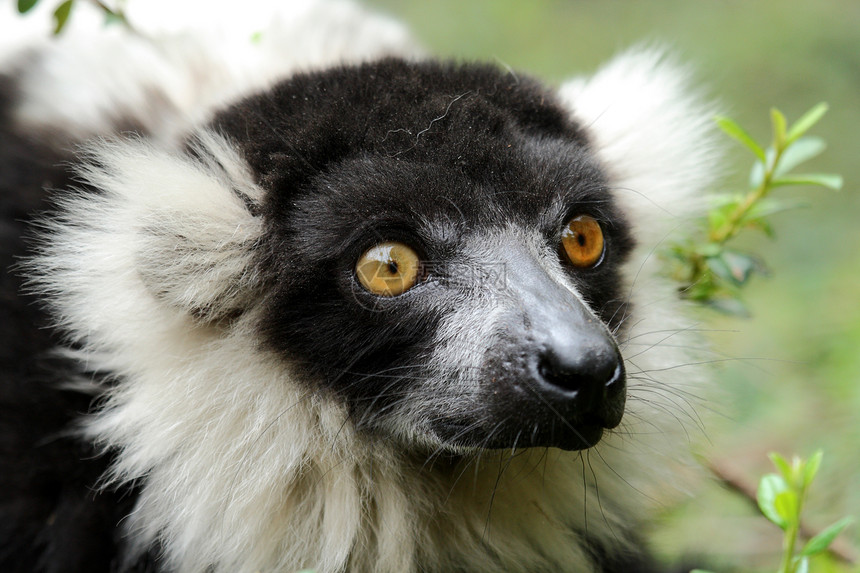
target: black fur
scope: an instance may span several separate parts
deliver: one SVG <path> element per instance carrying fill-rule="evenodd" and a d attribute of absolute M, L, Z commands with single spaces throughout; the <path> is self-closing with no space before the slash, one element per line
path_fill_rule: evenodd
<path fill-rule="evenodd" d="M 116 562 L 121 541 L 116 526 L 131 509 L 134 501 L 127 491 L 96 493 L 95 486 L 108 464 L 108 459 L 98 456 L 93 446 L 72 437 L 75 421 L 90 408 L 93 396 L 61 388 L 75 378 L 77 367 L 52 354 L 60 341 L 34 297 L 23 293 L 23 278 L 12 269 L 28 254 L 27 230 L 36 213 L 46 208 L 47 189 L 66 187 L 71 180 L 67 165 L 73 143 L 62 133 L 22 133 L 10 114 L 19 97 L 14 76 L 0 76 L 0 264 L 3 268 L 0 277 L 0 405 L 0 570 L 7 572 L 40 572 L 109 571 Z"/>
<path fill-rule="evenodd" d="M 632 244 L 624 219 L 614 205 L 599 167 L 590 155 L 585 134 L 555 102 L 554 95 L 532 80 L 507 74 L 491 66 L 444 63 L 411 63 L 393 59 L 362 66 L 297 76 L 220 114 L 213 123 L 218 131 L 233 137 L 268 194 L 263 210 L 269 224 L 264 267 L 276 270 L 264 331 L 270 344 L 307 368 L 308 378 L 336 391 L 356 413 L 356 420 L 373 421 L 391 404 L 409 393 L 411 382 L 433 375 L 417 357 L 429 355 L 440 315 L 459 290 L 444 282 L 456 274 L 456 253 L 474 234 L 511 225 L 542 231 L 549 250 L 554 252 L 565 221 L 574 214 L 587 213 L 602 221 L 607 237 L 607 257 L 597 268 L 570 272 L 584 296 L 607 323 L 617 327 L 624 315 L 618 270 Z M 399 240 L 414 246 L 433 267 L 426 284 L 394 299 L 379 299 L 355 284 L 354 265 L 361 252 L 382 240 Z M 470 439 L 456 424 L 438 430 L 472 443 L 511 445 L 502 433 Z M 486 261 L 504 266 L 506 261 Z"/>

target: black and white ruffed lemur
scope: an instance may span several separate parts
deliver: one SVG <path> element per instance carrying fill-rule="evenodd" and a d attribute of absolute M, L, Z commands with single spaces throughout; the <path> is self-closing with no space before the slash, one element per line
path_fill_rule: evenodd
<path fill-rule="evenodd" d="M 22 31 L 36 21 L 3 16 L 0 50 L 0 301 L 0 570 L 7 572 L 133 571 L 224 572 L 620 572 L 655 571 L 641 537 L 651 499 L 675 483 L 674 474 L 687 449 L 684 425 L 701 380 L 685 349 L 689 323 L 653 252 L 669 233 L 693 217 L 716 169 L 707 107 L 690 95 L 684 72 L 652 50 L 626 52 L 592 75 L 551 87 L 497 65 L 426 59 L 399 24 L 341 1 L 211 3 L 183 21 L 182 3 L 148 0 L 128 4 L 136 32 L 89 24 L 85 5 L 77 8 L 69 29 L 57 39 Z"/>

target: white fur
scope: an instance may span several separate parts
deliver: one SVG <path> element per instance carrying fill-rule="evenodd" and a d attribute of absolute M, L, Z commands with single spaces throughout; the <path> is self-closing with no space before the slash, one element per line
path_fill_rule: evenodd
<path fill-rule="evenodd" d="M 315 4 L 295 17 L 282 7 L 277 17 L 221 28 L 198 23 L 196 33 L 148 31 L 157 40 L 127 37 L 116 30 L 84 37 L 76 31 L 55 45 L 42 45 L 46 58 L 25 76 L 26 97 L 16 118 L 30 126 L 63 125 L 73 139 L 104 131 L 111 122 L 129 112 L 163 138 L 96 143 L 88 148 L 102 166 L 82 173 L 103 195 L 69 197 L 57 237 L 38 262 L 42 288 L 54 302 L 63 323 L 83 346 L 78 357 L 96 370 L 116 373 L 120 383 L 107 393 L 103 410 L 86 422 L 86 435 L 121 452 L 107 482 L 140 482 L 143 493 L 126 527 L 141 552 L 158 539 L 169 563 L 179 571 L 361 571 L 386 573 L 459 568 L 471 571 L 586 570 L 589 559 L 570 523 L 599 534 L 621 552 L 627 542 L 612 529 L 650 505 L 683 450 L 685 404 L 697 376 L 677 367 L 690 360 L 684 352 L 661 344 L 663 337 L 685 337 L 672 287 L 657 275 L 651 252 L 657 242 L 688 217 L 712 176 L 704 109 L 686 96 L 683 74 L 651 52 L 626 54 L 590 79 L 568 82 L 559 91 L 574 116 L 586 125 L 642 244 L 627 273 L 636 310 L 629 339 L 623 346 L 631 376 L 629 408 L 622 426 L 591 452 L 533 451 L 511 458 L 508 453 L 487 453 L 452 467 L 442 460 L 416 461 L 386 442 L 370 442 L 354 432 L 340 407 L 305 390 L 284 360 L 259 347 L 250 328 L 261 309 L 252 294 L 261 289 L 247 250 L 262 233 L 261 223 L 232 190 L 237 188 L 253 202 L 261 195 L 241 160 L 217 135 L 199 131 L 200 146 L 213 161 L 197 163 L 175 152 L 176 136 L 237 94 L 258 89 L 295 70 L 393 53 L 417 53 L 398 25 L 360 12 L 352 4 Z M 238 307 L 247 312 L 227 326 L 214 319 Z M 264 27 L 261 44 L 250 43 L 250 34 Z M 229 41 L 209 33 L 232 34 Z"/>
<path fill-rule="evenodd" d="M 0 42 L 0 63 L 23 74 L 22 88 L 27 97 L 22 100 L 16 116 L 31 129 L 62 128 L 78 139 L 106 133 L 118 120 L 133 121 L 166 142 L 186 132 L 190 125 L 204 120 L 217 108 L 243 94 L 259 91 L 293 72 L 379 58 L 386 55 L 417 56 L 421 53 L 402 26 L 393 20 L 363 11 L 350 2 L 313 0 L 218 2 L 203 0 L 143 0 L 128 3 L 129 17 L 137 33 L 131 34 L 117 24 L 99 29 L 102 16 L 87 2 L 77 2 L 67 29 L 58 37 L 47 36 L 51 18 L 44 10 L 28 15 L 23 24 L 11 14 L 0 17 L 0 36 L 10 40 Z M 12 1 L 0 7 L 11 12 Z"/>
<path fill-rule="evenodd" d="M 720 156 L 712 142 L 714 110 L 690 84 L 690 71 L 675 62 L 662 49 L 640 48 L 621 54 L 589 78 L 577 78 L 564 83 L 559 90 L 559 95 L 570 108 L 572 113 L 590 132 L 598 157 L 603 160 L 616 195 L 631 214 L 637 239 L 648 249 L 681 225 L 689 225 L 693 215 L 699 214 L 705 201 L 705 191 L 714 183 Z"/>

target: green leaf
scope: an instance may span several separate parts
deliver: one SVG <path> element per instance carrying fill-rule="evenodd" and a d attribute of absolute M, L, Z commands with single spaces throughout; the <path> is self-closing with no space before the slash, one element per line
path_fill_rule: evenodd
<path fill-rule="evenodd" d="M 769 237 L 773 238 L 775 234 L 772 226 L 766 218 L 781 212 L 810 206 L 808 201 L 779 198 L 766 198 L 760 200 L 753 204 L 744 216 L 741 221 L 744 226 L 761 230 Z M 762 274 L 767 274 L 762 265 Z"/>
<path fill-rule="evenodd" d="M 798 165 L 818 155 L 824 151 L 826 147 L 824 140 L 818 137 L 809 136 L 800 138 L 786 148 L 781 157 L 775 171 L 776 176 L 786 173 Z"/>
<path fill-rule="evenodd" d="M 766 267 L 752 256 L 735 251 L 725 250 L 715 255 L 706 257 L 705 261 L 709 269 L 719 278 L 737 287 L 743 286 L 749 279 L 754 272 L 766 273 Z"/>
<path fill-rule="evenodd" d="M 772 462 L 779 471 L 786 482 L 792 481 L 793 472 L 791 466 L 788 461 L 779 454 L 771 451 L 768 455 Z"/>
<path fill-rule="evenodd" d="M 801 555 L 806 556 L 812 556 L 824 552 L 841 532 L 849 525 L 854 522 L 852 517 L 845 517 L 822 531 L 808 541 L 801 551 Z"/>
<path fill-rule="evenodd" d="M 775 238 L 776 234 L 774 228 L 768 221 L 763 218 L 753 218 L 745 217 L 744 224 L 747 227 L 760 230 L 769 238 L 771 239 Z"/>
<path fill-rule="evenodd" d="M 738 206 L 743 199 L 743 195 L 736 193 L 716 193 L 708 196 L 707 201 L 710 208 L 719 208 L 727 205 Z"/>
<path fill-rule="evenodd" d="M 125 25 L 126 21 L 123 15 L 108 10 L 104 12 L 104 26 L 106 27 L 116 25 Z"/>
<path fill-rule="evenodd" d="M 786 141 L 787 127 L 787 122 L 785 116 L 777 108 L 771 108 L 771 118 L 773 129 L 773 135 L 775 147 L 777 149 L 784 149 Z"/>
<path fill-rule="evenodd" d="M 825 102 L 821 102 L 807 112 L 791 126 L 787 134 L 787 142 L 790 143 L 802 136 L 822 118 L 828 110 L 828 106 Z"/>
<path fill-rule="evenodd" d="M 823 450 L 817 450 L 809 459 L 804 466 L 803 475 L 803 483 L 804 487 L 808 487 L 814 479 L 820 467 L 823 456 Z"/>
<path fill-rule="evenodd" d="M 764 180 L 765 170 L 765 165 L 760 161 L 756 161 L 753 165 L 750 171 L 749 180 L 749 188 L 756 189 L 760 187 Z"/>
<path fill-rule="evenodd" d="M 715 298 L 708 297 L 703 302 L 709 307 L 725 315 L 743 318 L 749 318 L 751 314 L 745 304 L 738 298 L 729 298 L 725 297 Z"/>
<path fill-rule="evenodd" d="M 706 262 L 709 269 L 719 278 L 729 283 L 738 284 L 732 275 L 731 269 L 728 263 L 722 255 L 706 257 Z"/>
<path fill-rule="evenodd" d="M 23 14 L 29 11 L 36 5 L 38 0 L 18 0 L 17 5 L 17 9 L 19 13 Z"/>
<path fill-rule="evenodd" d="M 798 494 L 791 490 L 779 492 L 775 497 L 773 506 L 779 516 L 784 519 L 786 523 L 793 523 L 797 521 L 798 515 Z"/>
<path fill-rule="evenodd" d="M 56 8 L 53 15 L 55 22 L 54 34 L 57 35 L 62 31 L 68 20 L 74 0 L 66 0 Z"/>
<path fill-rule="evenodd" d="M 751 256 L 734 251 L 725 251 L 722 256 L 730 271 L 732 280 L 739 286 L 744 285 L 749 279 L 753 272 L 759 268 L 759 264 Z"/>
<path fill-rule="evenodd" d="M 789 491 L 789 488 L 785 480 L 780 476 L 776 474 L 767 474 L 761 478 L 757 492 L 757 501 L 760 509 L 765 516 L 771 521 L 783 529 L 787 528 L 788 523 L 780 514 L 777 510 L 775 505 L 777 497 L 780 493 Z"/>
<path fill-rule="evenodd" d="M 728 135 L 741 143 L 751 150 L 762 162 L 766 161 L 765 153 L 762 147 L 739 125 L 733 120 L 727 117 L 721 116 L 717 116 L 715 120 L 719 128 Z"/>
<path fill-rule="evenodd" d="M 748 218 L 755 219 L 769 216 L 786 211 L 809 206 L 809 201 L 801 200 L 768 197 L 768 198 L 761 199 L 751 206 L 744 220 Z"/>
<path fill-rule="evenodd" d="M 839 191 L 843 185 L 843 179 L 840 175 L 832 174 L 810 173 L 812 174 L 801 174 L 784 176 L 770 182 L 772 187 L 795 185 L 803 185 L 820 186 Z"/>

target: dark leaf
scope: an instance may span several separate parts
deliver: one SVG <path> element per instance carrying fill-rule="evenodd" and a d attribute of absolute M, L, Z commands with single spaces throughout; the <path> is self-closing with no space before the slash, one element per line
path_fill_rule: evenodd
<path fill-rule="evenodd" d="M 732 251 L 724 251 L 716 256 L 707 257 L 706 262 L 709 269 L 719 278 L 737 287 L 743 286 L 749 279 L 752 273 L 759 270 L 761 266 L 754 258 L 748 255 Z"/>
<path fill-rule="evenodd" d="M 747 307 L 740 299 L 736 298 L 720 297 L 722 298 L 711 298 L 702 302 L 704 302 L 711 308 L 723 314 L 736 317 L 745 318 L 749 318 L 751 315 Z"/>
<path fill-rule="evenodd" d="M 23 14 L 29 11 L 37 4 L 38 0 L 17 0 L 17 9 L 19 13 Z"/>
<path fill-rule="evenodd" d="M 67 22 L 74 2 L 74 0 L 66 0 L 55 9 L 53 16 L 54 16 L 55 24 L 54 34 L 57 35 L 61 33 Z"/>
<path fill-rule="evenodd" d="M 740 287 L 747 282 L 754 271 L 758 270 L 759 266 L 754 258 L 748 255 L 732 251 L 725 251 L 721 257 L 726 263 L 730 271 L 732 280 Z"/>

